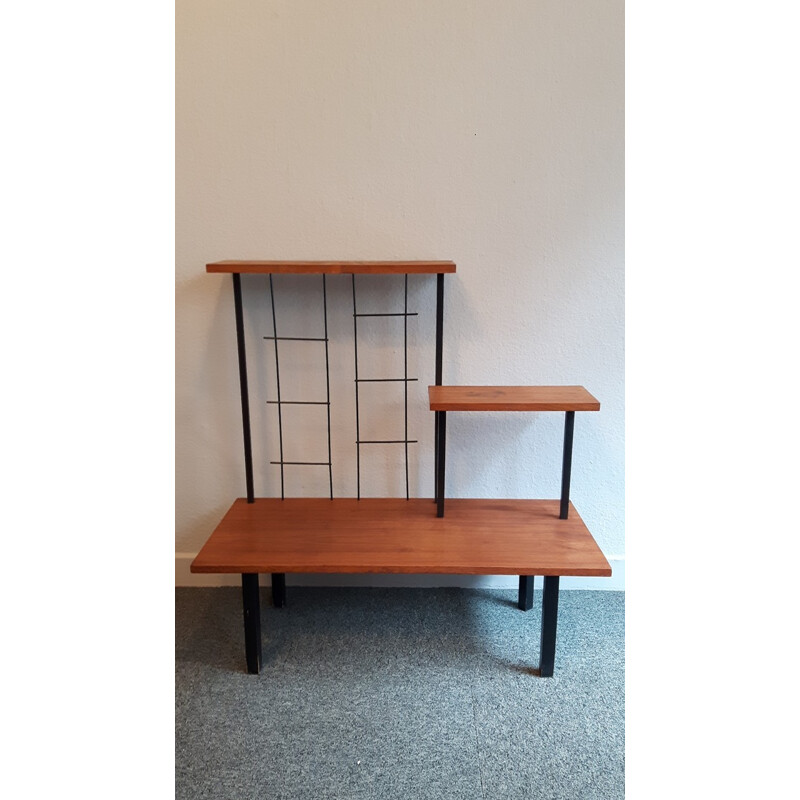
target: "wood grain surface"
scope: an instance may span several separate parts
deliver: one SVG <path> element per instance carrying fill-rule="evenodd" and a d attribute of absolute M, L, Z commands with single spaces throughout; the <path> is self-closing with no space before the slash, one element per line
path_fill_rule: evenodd
<path fill-rule="evenodd" d="M 386 274 L 453 273 L 457 270 L 453 261 L 248 261 L 228 260 L 206 264 L 207 273 L 296 274 Z"/>
<path fill-rule="evenodd" d="M 431 499 L 393 499 L 258 498 L 250 505 L 242 498 L 237 499 L 190 566 L 193 573 L 304 573 L 423 573 L 611 576 L 609 564 L 572 504 L 568 521 L 559 519 L 559 500 L 448 499 L 444 518 L 436 518 L 436 506 Z"/>
<path fill-rule="evenodd" d="M 583 386 L 429 386 L 430 410 L 438 411 L 598 411 L 601 404 Z"/>

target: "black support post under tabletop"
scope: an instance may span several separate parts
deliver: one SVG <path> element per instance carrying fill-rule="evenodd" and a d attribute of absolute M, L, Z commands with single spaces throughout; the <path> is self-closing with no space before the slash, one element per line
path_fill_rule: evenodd
<path fill-rule="evenodd" d="M 332 458 L 331 435 L 331 412 L 330 405 L 331 401 L 330 386 L 329 347 L 327 304 L 326 275 L 322 274 L 323 301 L 324 325 L 325 355 L 326 381 L 327 430 L 328 450 L 328 461 L 329 477 L 330 499 L 333 499 Z"/>
<path fill-rule="evenodd" d="M 566 411 L 563 454 L 562 473 L 561 499 L 560 506 L 560 519 L 568 519 L 572 454 L 575 411 Z"/>
<path fill-rule="evenodd" d="M 527 611 L 531 610 L 533 602 L 534 580 L 534 576 L 520 575 L 519 580 L 518 608 L 523 611 Z"/>
<path fill-rule="evenodd" d="M 360 499 L 360 430 L 359 407 L 359 387 L 358 358 L 358 328 L 357 321 L 358 317 L 357 308 L 356 283 L 356 277 L 354 273 L 352 277 L 353 312 L 354 332 L 354 348 L 355 400 L 356 424 L 356 457 L 357 499 Z"/>
<path fill-rule="evenodd" d="M 242 412 L 247 502 L 254 503 L 253 470 L 248 387 L 244 327 L 241 284 L 241 277 L 239 273 L 232 273 L 233 281 L 236 326 Z"/>
<path fill-rule="evenodd" d="M 445 487 L 445 463 L 446 441 L 446 411 L 437 411 L 435 413 L 438 418 L 437 433 L 437 455 L 436 462 L 437 474 L 436 489 L 437 517 L 444 517 Z"/>
<path fill-rule="evenodd" d="M 439 412 L 434 412 L 435 429 L 434 434 L 434 502 L 438 502 L 438 481 L 439 459 Z"/>
<path fill-rule="evenodd" d="M 258 573 L 242 573 L 242 588 L 247 671 L 257 675 L 260 671 L 262 660 L 261 628 L 260 617 L 260 595 L 258 577 Z"/>
<path fill-rule="evenodd" d="M 444 274 L 440 272 L 437 276 L 437 296 L 436 319 L 436 352 L 435 381 L 436 385 L 442 385 L 442 366 L 443 344 L 443 314 L 444 292 Z"/>
<path fill-rule="evenodd" d="M 272 573 L 271 577 L 273 606 L 277 608 L 283 608 L 286 603 L 285 573 Z"/>
<path fill-rule="evenodd" d="M 559 576 L 545 576 L 543 593 L 540 654 L 540 664 L 539 673 L 541 677 L 552 677 L 554 669 L 557 628 L 558 603 L 559 591 Z"/>
<path fill-rule="evenodd" d="M 404 325 L 404 441 L 405 471 L 406 498 L 408 501 L 410 494 L 409 488 L 408 433 L 408 324 L 408 277 L 407 273 L 404 277 L 404 315 L 403 319 Z"/>
<path fill-rule="evenodd" d="M 437 276 L 436 332 L 435 365 L 435 385 L 442 385 L 443 330 L 444 275 L 440 272 Z M 434 448 L 435 488 L 435 498 L 438 503 L 439 443 L 439 416 L 437 411 L 435 415 Z"/>

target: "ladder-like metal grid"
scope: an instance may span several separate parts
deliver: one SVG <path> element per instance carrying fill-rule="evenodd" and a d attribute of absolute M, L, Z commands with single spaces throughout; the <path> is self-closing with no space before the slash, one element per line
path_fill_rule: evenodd
<path fill-rule="evenodd" d="M 357 489 L 360 499 L 360 448 L 362 444 L 388 444 L 403 443 L 405 448 L 406 495 L 409 499 L 408 445 L 418 441 L 408 439 L 408 383 L 419 379 L 408 377 L 408 317 L 418 315 L 408 311 L 408 275 L 404 275 L 404 312 L 384 313 L 358 313 L 355 272 L 352 274 L 356 403 Z M 271 462 L 281 467 L 281 499 L 285 498 L 285 466 L 292 465 L 328 466 L 331 499 L 333 495 L 331 445 L 330 378 L 329 360 L 326 274 L 322 275 L 324 327 L 324 337 L 278 337 L 275 310 L 274 281 L 270 272 L 269 282 L 274 336 L 262 338 L 274 341 L 276 368 L 277 399 L 266 402 L 278 406 L 280 460 Z M 404 378 L 358 378 L 358 317 L 402 316 L 404 320 Z M 280 360 L 278 342 L 287 340 L 320 341 L 325 343 L 326 383 L 326 400 L 283 400 L 280 388 Z M 404 385 L 404 438 L 400 440 L 360 440 L 359 383 L 371 381 L 402 381 Z M 327 410 L 328 460 L 324 462 L 289 462 L 284 459 L 282 406 L 291 404 L 306 405 L 325 405 Z M 246 353 L 241 278 L 241 272 L 232 272 L 242 414 L 245 476 L 247 500 L 251 504 L 255 500 Z M 435 478 L 435 497 L 440 517 L 443 512 L 444 486 L 444 438 L 445 412 L 436 412 L 434 440 Z M 442 385 L 442 359 L 444 284 L 444 273 L 437 273 L 436 310 L 435 385 Z"/>
<path fill-rule="evenodd" d="M 330 383 L 326 275 L 322 275 L 324 329 L 324 337 L 292 337 L 278 336 L 275 306 L 275 294 L 273 277 L 270 273 L 269 282 L 273 329 L 273 335 L 262 337 L 274 342 L 275 372 L 277 400 L 267 400 L 267 403 L 277 405 L 278 419 L 278 431 L 280 458 L 278 461 L 270 461 L 271 464 L 280 466 L 281 485 L 281 499 L 285 499 L 285 466 L 328 466 L 329 476 L 330 498 L 333 499 L 333 483 L 331 449 Z M 280 380 L 279 341 L 291 341 L 324 342 L 325 348 L 326 400 L 286 400 L 282 398 Z M 327 410 L 327 433 L 328 455 L 327 461 L 288 461 L 284 459 L 282 405 L 324 405 Z"/>
<path fill-rule="evenodd" d="M 361 445 L 377 445 L 404 444 L 406 500 L 410 498 L 409 481 L 409 468 L 408 445 L 418 443 L 416 439 L 412 440 L 408 439 L 408 383 L 418 381 L 418 378 L 408 378 L 408 317 L 417 316 L 418 312 L 408 312 L 408 275 L 404 275 L 404 301 L 403 312 L 377 313 L 359 313 L 357 305 L 356 275 L 352 274 L 352 285 L 354 332 L 355 403 L 356 417 L 356 456 L 357 478 L 357 498 L 361 499 Z M 404 376 L 400 378 L 360 378 L 358 366 L 358 318 L 402 317 L 404 325 Z M 366 440 L 361 438 L 359 391 L 360 383 L 393 383 L 402 381 L 404 389 L 404 439 Z"/>

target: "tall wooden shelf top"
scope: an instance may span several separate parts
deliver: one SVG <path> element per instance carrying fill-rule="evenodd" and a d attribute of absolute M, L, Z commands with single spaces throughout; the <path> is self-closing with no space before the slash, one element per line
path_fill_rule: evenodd
<path fill-rule="evenodd" d="M 451 261 L 267 261 L 228 260 L 206 264 L 207 273 L 288 274 L 432 274 L 455 273 L 456 265 Z"/>
<path fill-rule="evenodd" d="M 598 411 L 601 404 L 583 386 L 429 386 L 430 409 L 434 411 Z"/>

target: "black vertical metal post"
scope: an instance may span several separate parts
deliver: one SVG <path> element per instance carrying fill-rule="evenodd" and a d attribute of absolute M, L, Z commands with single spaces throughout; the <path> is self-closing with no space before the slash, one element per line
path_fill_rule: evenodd
<path fill-rule="evenodd" d="M 435 368 L 435 385 L 442 385 L 443 330 L 444 275 L 438 272 L 437 277 L 436 331 Z M 434 453 L 435 481 L 435 496 L 438 500 L 439 446 L 439 415 L 435 412 Z"/>
<path fill-rule="evenodd" d="M 572 454 L 575 412 L 573 411 L 566 411 L 562 470 L 561 502 L 560 503 L 560 519 L 568 519 Z"/>
<path fill-rule="evenodd" d="M 354 359 L 355 381 L 355 400 L 356 422 L 356 451 L 357 474 L 357 499 L 360 499 L 360 434 L 359 411 L 359 394 L 358 361 L 357 307 L 356 296 L 356 283 L 355 272 L 352 276 L 353 309 L 354 331 Z"/>
<path fill-rule="evenodd" d="M 280 455 L 281 493 L 281 499 L 283 500 L 285 496 L 284 469 L 284 458 L 282 428 L 282 403 L 281 399 L 278 342 L 273 279 L 271 272 L 269 276 L 270 293 L 273 327 L 276 376 L 278 420 L 278 424 Z M 283 585 L 286 577 L 282 574 L 273 573 L 271 576 L 272 586 L 275 587 L 276 583 Z M 285 605 L 285 588 L 281 598 L 280 608 Z M 275 591 L 273 587 L 273 599 Z"/>
<path fill-rule="evenodd" d="M 438 482 L 439 460 L 439 412 L 435 412 L 434 416 L 435 420 L 434 441 L 434 472 L 435 470 L 434 479 L 435 481 L 434 502 L 438 502 Z"/>
<path fill-rule="evenodd" d="M 241 404 L 242 410 L 247 503 L 254 503 L 252 448 L 251 441 L 248 386 L 242 299 L 241 284 L 241 277 L 239 273 L 232 273 L 233 283 L 240 383 Z"/>
<path fill-rule="evenodd" d="M 531 610 L 533 602 L 534 580 L 534 576 L 519 576 L 518 608 L 523 611 L 527 611 Z"/>
<path fill-rule="evenodd" d="M 437 463 L 436 499 L 437 505 L 437 517 L 444 517 L 445 485 L 445 463 L 446 441 L 446 411 L 437 411 L 435 413 L 438 418 L 437 433 L 437 452 L 438 450 Z"/>
<path fill-rule="evenodd" d="M 406 500 L 409 500 L 409 485 L 408 436 L 408 274 L 404 275 L 404 380 L 404 434 L 405 468 Z"/>
<path fill-rule="evenodd" d="M 328 333 L 327 302 L 326 279 L 326 275 L 322 274 L 323 288 L 324 333 L 325 343 L 326 383 L 327 399 L 327 421 L 328 443 L 328 458 L 330 493 L 330 499 L 333 499 L 332 461 L 331 440 L 331 422 L 330 399 L 329 356 Z"/>
<path fill-rule="evenodd" d="M 435 379 L 436 385 L 442 385 L 442 361 L 443 339 L 443 313 L 444 291 L 444 273 L 437 273 L 437 299 L 436 322 L 436 366 Z"/>
<path fill-rule="evenodd" d="M 278 347 L 277 327 L 276 320 L 274 296 L 274 290 L 272 274 L 270 272 L 269 279 L 271 304 L 272 310 L 276 372 L 277 403 L 278 415 L 279 442 L 280 454 L 281 494 L 281 499 L 284 499 L 285 494 L 284 489 L 284 459 L 282 429 L 282 409 L 280 385 L 280 377 Z"/>
<path fill-rule="evenodd" d="M 559 588 L 559 576 L 544 576 L 544 583 L 542 609 L 541 642 L 540 647 L 540 677 L 552 677 L 554 669 L 557 628 L 557 623 Z"/>
<path fill-rule="evenodd" d="M 249 673 L 256 674 L 260 672 L 262 657 L 260 612 L 260 595 L 258 577 L 258 573 L 242 573 L 242 587 L 246 657 L 247 669 Z"/>
<path fill-rule="evenodd" d="M 273 606 L 276 608 L 283 608 L 286 603 L 286 594 L 285 573 L 273 573 L 271 577 L 272 583 L 272 592 Z"/>

